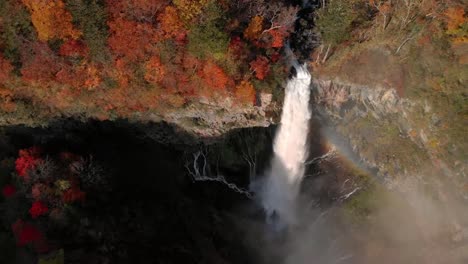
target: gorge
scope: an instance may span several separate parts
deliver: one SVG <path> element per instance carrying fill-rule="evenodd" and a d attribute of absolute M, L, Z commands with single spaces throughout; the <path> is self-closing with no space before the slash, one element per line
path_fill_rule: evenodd
<path fill-rule="evenodd" d="M 8 0 L 0 2 L 0 263 L 162 263 L 375 264 L 467 263 L 468 259 L 468 233 L 467 122 L 468 44 L 467 9 L 463 0 L 319 0 L 227 1 L 197 0 Z"/>

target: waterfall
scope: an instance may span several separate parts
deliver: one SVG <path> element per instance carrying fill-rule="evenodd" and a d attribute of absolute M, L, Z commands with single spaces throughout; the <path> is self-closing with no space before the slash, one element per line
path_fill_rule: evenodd
<path fill-rule="evenodd" d="M 261 185 L 259 197 L 260 201 L 268 216 L 269 221 L 279 228 L 294 224 L 296 211 L 295 206 L 297 197 L 302 179 L 304 177 L 305 163 L 308 154 L 307 147 L 307 140 L 309 120 L 311 116 L 311 111 L 309 107 L 311 76 L 305 66 L 296 66 L 297 75 L 288 81 L 285 91 L 285 96 L 280 126 L 275 138 L 274 145 L 274 154 L 269 172 Z"/>

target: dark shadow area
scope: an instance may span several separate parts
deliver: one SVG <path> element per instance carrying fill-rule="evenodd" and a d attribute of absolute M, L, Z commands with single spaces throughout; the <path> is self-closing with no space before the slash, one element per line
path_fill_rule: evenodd
<path fill-rule="evenodd" d="M 168 124 L 135 124 L 124 121 L 110 122 L 64 120 L 53 123 L 48 128 L 32 128 L 20 126 L 2 128 L 0 160 L 9 157 L 17 158 L 18 150 L 39 145 L 47 156 L 53 157 L 64 151 L 91 158 L 103 168 L 109 187 L 89 193 L 78 214 L 74 216 L 78 224 L 71 227 L 52 228 L 60 240 L 54 241 L 57 247 L 64 248 L 66 263 L 255 263 L 256 258 L 243 242 L 243 231 L 238 230 L 237 219 L 245 217 L 248 212 L 239 209 L 252 201 L 219 182 L 193 182 L 186 169 L 192 155 L 202 149 L 210 152 L 208 161 L 212 174 L 221 173 L 226 179 L 242 188 L 248 188 L 250 167 L 242 157 L 249 147 L 256 159 L 256 172 L 267 166 L 271 151 L 273 128 L 256 128 L 235 130 L 221 138 L 210 140 L 212 144 L 204 144 L 199 140 Z M 26 250 L 18 249 L 14 263 L 31 263 Z M 9 223 L 3 223 L 3 230 L 9 232 Z"/>

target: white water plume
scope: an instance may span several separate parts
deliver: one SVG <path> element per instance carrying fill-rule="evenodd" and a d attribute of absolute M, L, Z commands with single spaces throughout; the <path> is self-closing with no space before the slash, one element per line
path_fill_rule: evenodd
<path fill-rule="evenodd" d="M 301 180 L 304 176 L 305 164 L 308 155 L 307 146 L 307 140 L 309 120 L 311 116 L 311 111 L 309 107 L 311 76 L 305 66 L 295 67 L 297 72 L 296 76 L 289 80 L 286 88 L 280 127 L 275 139 L 274 146 L 274 155 L 269 173 L 266 178 L 261 187 L 260 195 L 261 203 L 270 219 L 280 228 L 295 223 L 295 211 L 296 198 L 299 192 Z"/>

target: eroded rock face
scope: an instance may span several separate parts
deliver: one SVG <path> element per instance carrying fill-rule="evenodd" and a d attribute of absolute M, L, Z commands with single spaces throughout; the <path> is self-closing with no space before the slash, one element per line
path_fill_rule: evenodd
<path fill-rule="evenodd" d="M 378 175 L 388 187 L 410 192 L 414 182 L 430 181 L 437 185 L 441 183 L 458 186 L 455 192 L 457 196 L 466 197 L 466 191 L 459 187 L 466 184 L 463 179 L 467 168 L 459 159 L 441 153 L 450 151 L 439 146 L 437 142 L 441 140 L 438 131 L 437 113 L 427 102 L 413 101 L 409 99 L 399 97 L 395 89 L 385 87 L 356 85 L 335 80 L 315 79 L 313 87 L 314 108 L 326 126 L 334 127 L 329 131 L 335 131 L 348 142 L 352 149 L 360 158 L 367 165 L 378 169 Z"/>
<path fill-rule="evenodd" d="M 268 102 L 268 95 L 264 95 L 260 105 L 258 106 L 239 106 L 230 101 L 226 101 L 220 104 L 213 103 L 208 101 L 179 110 L 174 111 L 164 115 L 163 120 L 169 123 L 175 124 L 190 133 L 202 138 L 216 137 L 226 133 L 235 128 L 258 127 L 266 127 L 274 123 L 274 116 L 279 111 L 279 107 L 275 104 L 271 102 L 271 94 L 270 97 L 270 102 Z"/>
<path fill-rule="evenodd" d="M 315 103 L 323 107 L 328 113 L 333 115 L 333 112 L 341 112 L 338 116 L 343 117 L 347 110 L 351 110 L 357 103 L 362 105 L 361 109 L 362 113 L 371 112 L 379 117 L 384 115 L 397 113 L 404 110 L 404 108 L 410 106 L 411 102 L 400 98 L 395 90 L 382 87 L 369 87 L 350 84 L 338 81 L 326 80 L 314 80 L 315 93 L 314 96 Z"/>
<path fill-rule="evenodd" d="M 243 105 L 233 101 L 230 97 L 222 100 L 202 100 L 197 103 L 191 104 L 186 107 L 163 112 L 146 112 L 144 113 L 136 112 L 125 118 L 116 116 L 107 122 L 129 122 L 147 132 L 148 136 L 160 142 L 164 142 L 188 144 L 193 144 L 200 141 L 208 141 L 221 136 L 237 128 L 264 127 L 277 123 L 279 115 L 282 107 L 272 100 L 272 95 L 268 93 L 260 93 L 257 105 Z M 67 120 L 80 120 L 85 123 L 91 120 L 99 121 L 99 117 L 91 114 L 78 112 L 72 115 L 65 115 L 59 112 L 48 111 L 44 112 L 43 109 L 29 107 L 27 112 L 14 112 L 7 115 L 0 115 L 0 126 L 12 126 L 19 125 L 29 127 L 45 127 L 68 126 Z"/>

